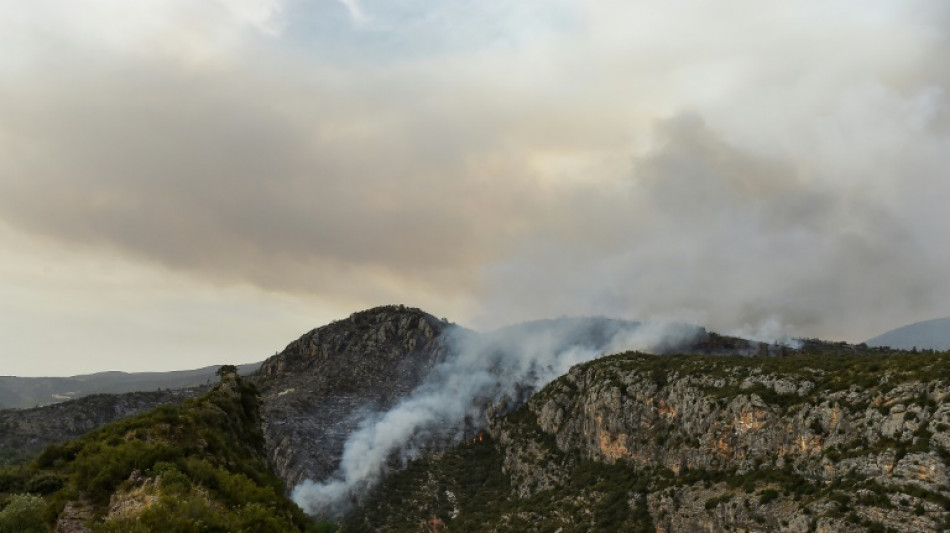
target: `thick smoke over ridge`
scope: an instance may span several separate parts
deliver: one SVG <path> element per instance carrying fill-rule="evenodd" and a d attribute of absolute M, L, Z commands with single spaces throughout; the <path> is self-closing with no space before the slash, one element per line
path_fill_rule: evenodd
<path fill-rule="evenodd" d="M 17 320 L 6 340 L 16 354 L 84 353 L 125 367 L 129 350 L 149 346 L 154 354 L 183 353 L 180 332 L 194 322 L 186 310 L 237 287 L 248 319 L 239 329 L 230 315 L 208 321 L 194 333 L 223 357 L 241 347 L 208 332 L 235 328 L 262 338 L 273 307 L 300 306 L 291 326 L 268 335 L 263 349 L 301 328 L 383 301 L 404 302 L 487 329 L 540 316 L 569 315 L 643 316 L 701 324 L 717 331 L 776 329 L 791 335 L 860 341 L 901 324 L 950 314 L 948 215 L 950 147 L 950 4 L 946 0 L 801 2 L 616 0 L 487 2 L 233 0 L 229 2 L 52 0 L 0 3 L 0 206 L 0 314 Z M 103 297 L 134 293 L 134 310 Z M 130 340 L 115 341 L 118 320 Z M 181 301 L 169 313 L 161 310 L 170 297 Z M 50 323 L 71 334 L 47 335 Z M 110 275 L 76 277 L 84 269 Z M 112 285 L 131 276 L 127 290 Z"/>
<path fill-rule="evenodd" d="M 497 404 L 506 400 L 522 401 L 528 392 L 533 392 L 564 373 L 573 365 L 591 360 L 601 355 L 629 350 L 664 351 L 693 339 L 703 332 L 701 328 L 679 324 L 639 323 L 600 319 L 560 319 L 535 322 L 505 328 L 483 335 L 460 329 L 450 330 L 442 338 L 450 347 L 450 356 L 432 372 L 425 382 L 387 411 L 367 417 L 347 439 L 338 471 L 332 478 L 320 481 L 306 480 L 293 490 L 293 500 L 309 513 L 320 516 L 337 515 L 383 475 L 392 460 L 402 464 L 419 456 L 424 449 L 432 444 L 457 442 L 468 433 L 484 426 L 484 408 L 490 403 Z"/>

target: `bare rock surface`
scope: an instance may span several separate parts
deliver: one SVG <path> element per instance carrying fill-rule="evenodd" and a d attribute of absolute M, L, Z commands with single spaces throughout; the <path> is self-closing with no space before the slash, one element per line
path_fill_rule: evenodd
<path fill-rule="evenodd" d="M 853 370 L 792 369 L 797 355 L 776 366 L 756 357 L 739 362 L 734 359 L 676 358 L 674 364 L 664 364 L 653 356 L 629 355 L 578 366 L 531 399 L 519 421 L 499 417 L 492 425 L 516 499 L 529 499 L 562 486 L 579 460 L 621 466 L 668 479 L 661 490 L 646 490 L 647 504 L 656 531 L 875 531 L 938 532 L 950 525 L 950 383 L 945 379 L 947 356 L 916 356 L 905 364 L 919 366 L 903 373 L 899 356 L 889 362 L 888 370 L 864 376 L 874 362 L 855 364 Z M 524 431 L 525 420 L 538 430 Z"/>
<path fill-rule="evenodd" d="M 280 353 L 265 361 L 254 378 L 263 398 L 262 412 L 268 459 L 289 490 L 305 479 L 323 479 L 333 473 L 338 467 L 345 439 L 368 414 L 387 409 L 417 386 L 446 355 L 447 349 L 439 336 L 450 324 L 420 310 L 396 305 L 367 310 L 306 333 Z"/>

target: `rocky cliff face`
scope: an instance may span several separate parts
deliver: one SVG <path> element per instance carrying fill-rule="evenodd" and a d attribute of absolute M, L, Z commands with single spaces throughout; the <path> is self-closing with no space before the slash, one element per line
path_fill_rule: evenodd
<path fill-rule="evenodd" d="M 738 357 L 618 355 L 578 366 L 534 396 L 524 407 L 507 415 L 493 417 L 485 443 L 470 443 L 442 457 L 425 461 L 387 481 L 348 521 L 349 530 L 407 531 L 434 517 L 445 522 L 451 531 L 586 531 L 881 531 L 937 532 L 950 526 L 950 354 L 856 353 L 853 347 L 823 345 L 788 357 Z M 479 479 L 458 481 L 467 457 L 473 457 L 471 468 L 487 471 Z M 495 497 L 485 500 L 483 490 L 495 491 Z"/>
<path fill-rule="evenodd" d="M 439 337 L 449 324 L 417 309 L 389 306 L 361 312 L 305 334 L 277 355 L 265 361 L 255 379 L 263 398 L 262 412 L 268 458 L 289 489 L 305 479 L 322 479 L 333 473 L 338 466 L 345 439 L 368 413 L 387 409 L 417 386 L 429 371 L 445 357 L 447 349 Z"/>
<path fill-rule="evenodd" d="M 947 523 L 950 500 L 947 460 L 950 456 L 950 383 L 937 377 L 947 373 L 948 358 L 896 356 L 832 361 L 796 356 L 782 360 L 680 358 L 662 361 L 650 356 L 625 356 L 577 368 L 528 403 L 542 436 L 553 442 L 556 455 L 625 466 L 671 479 L 662 490 L 647 490 L 643 496 L 658 531 L 733 531 L 739 529 L 856 531 L 889 528 L 901 531 L 940 531 Z M 573 466 L 570 460 L 545 461 L 537 453 L 545 439 L 516 439 L 518 425 L 496 424 L 494 434 L 505 449 L 505 464 L 519 498 L 562 484 Z M 682 484 L 688 477 L 705 478 L 703 484 Z"/>
<path fill-rule="evenodd" d="M 420 425 L 407 431 L 411 453 L 434 454 L 482 427 L 483 410 L 487 402 L 503 398 L 507 409 L 519 406 L 536 387 L 566 370 L 571 362 L 593 358 L 621 342 L 631 342 L 636 335 L 663 350 L 689 343 L 691 349 L 712 353 L 728 350 L 757 353 L 768 346 L 710 334 L 695 326 L 669 324 L 641 330 L 642 324 L 601 318 L 565 318 L 524 323 L 483 334 L 455 326 L 419 310 L 396 305 L 367 310 L 307 333 L 276 356 L 264 362 L 255 379 L 264 397 L 263 417 L 269 458 L 289 490 L 306 479 L 321 481 L 337 472 L 347 439 L 369 415 L 385 413 L 399 401 L 408 401 L 409 407 L 394 418 L 411 418 Z M 400 466 L 404 457 L 397 455 L 406 442 L 391 442 L 389 466 Z M 426 406 L 430 402 L 452 407 L 443 411 Z M 454 390 L 440 397 L 448 386 Z M 354 486 L 364 481 L 350 479 Z M 479 385 L 467 388 L 468 381 Z"/>

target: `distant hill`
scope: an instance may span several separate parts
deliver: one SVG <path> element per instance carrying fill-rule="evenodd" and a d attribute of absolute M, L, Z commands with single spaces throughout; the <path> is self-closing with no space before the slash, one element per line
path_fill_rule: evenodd
<path fill-rule="evenodd" d="M 870 346 L 888 346 L 901 349 L 931 349 L 943 351 L 950 350 L 950 317 L 918 322 L 892 330 L 868 340 L 866 344 Z"/>
<path fill-rule="evenodd" d="M 114 394 L 130 392 L 151 391 L 162 389 L 178 389 L 198 386 L 217 382 L 215 373 L 221 366 L 209 366 L 198 369 L 166 372 L 153 372 L 131 373 L 114 371 L 68 377 L 24 377 L 0 376 L 0 409 L 19 408 L 27 408 L 52 404 L 93 394 L 107 393 Z M 262 363 L 252 363 L 238 366 L 239 374 L 246 375 L 256 371 Z"/>

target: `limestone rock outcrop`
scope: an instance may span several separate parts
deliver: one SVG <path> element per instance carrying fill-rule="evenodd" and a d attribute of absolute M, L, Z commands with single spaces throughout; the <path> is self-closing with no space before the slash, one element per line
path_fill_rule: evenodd
<path fill-rule="evenodd" d="M 395 305 L 367 310 L 306 333 L 280 353 L 265 361 L 254 379 L 263 396 L 262 411 L 268 458 L 289 490 L 305 479 L 324 479 L 338 468 L 344 441 L 366 414 L 387 409 L 417 386 L 434 366 L 444 359 L 448 350 L 439 337 L 450 324 L 420 310 Z"/>

